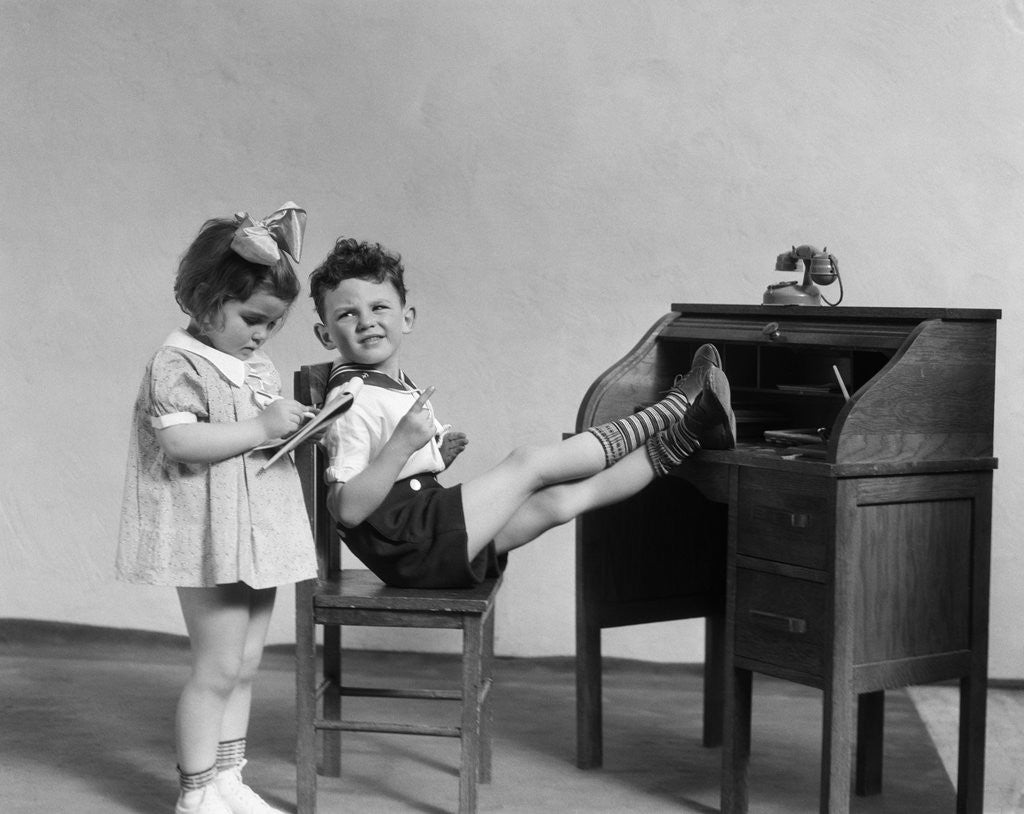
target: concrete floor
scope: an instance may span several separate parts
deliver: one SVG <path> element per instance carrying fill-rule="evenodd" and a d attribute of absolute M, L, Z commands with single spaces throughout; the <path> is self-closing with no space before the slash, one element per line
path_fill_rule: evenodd
<path fill-rule="evenodd" d="M 1024 690 L 992 687 L 988 691 L 986 724 L 985 814 L 1024 814 Z M 949 776 L 956 777 L 959 700 L 957 687 L 949 685 L 929 685 L 908 688 L 908 694 L 934 742 Z"/>
<path fill-rule="evenodd" d="M 187 674 L 187 651 L 182 640 L 91 629 L 71 629 L 0 622 L 0 811 L 11 814 L 59 811 L 80 814 L 149 814 L 172 811 L 176 792 L 172 730 L 175 701 Z M 610 661 L 605 668 L 605 761 L 602 770 L 580 771 L 575 766 L 575 691 L 572 659 L 498 659 L 495 669 L 493 782 L 480 788 L 481 812 L 718 812 L 720 750 L 700 746 L 700 675 L 697 666 Z M 320 812 L 417 812 L 428 814 L 456 810 L 458 747 L 457 740 L 352 734 L 345 737 L 343 779 L 320 779 Z M 821 693 L 795 685 L 756 676 L 749 809 L 756 814 L 798 814 L 817 811 Z M 935 814 L 955 811 L 955 792 L 939 751 L 908 692 L 895 690 L 887 695 L 884 794 L 875 798 L 854 798 L 851 811 L 863 814 Z M 271 649 L 259 679 L 249 742 L 248 782 L 283 811 L 294 811 L 294 687 L 289 653 Z M 425 686 L 457 672 L 457 658 L 356 652 L 347 661 L 352 684 L 383 675 L 412 675 L 414 685 Z M 988 778 L 991 814 L 1016 812 L 1019 762 L 1004 758 L 998 768 L 1013 777 Z M 946 720 L 953 689 L 922 690 L 941 748 L 956 740 Z M 389 702 L 421 720 L 438 707 L 416 708 L 422 702 Z M 1021 710 L 1019 695 L 1008 693 L 1014 715 Z"/>

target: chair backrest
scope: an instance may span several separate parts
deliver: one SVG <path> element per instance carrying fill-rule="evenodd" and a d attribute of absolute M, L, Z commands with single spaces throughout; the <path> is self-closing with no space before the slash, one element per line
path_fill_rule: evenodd
<path fill-rule="evenodd" d="M 322 404 L 326 396 L 326 388 L 332 366 L 330 362 L 302 366 L 294 375 L 294 398 L 301 403 L 313 406 L 318 406 Z"/>
<path fill-rule="evenodd" d="M 304 443 L 295 450 L 295 461 L 299 474 L 316 548 L 320 577 L 324 577 L 341 569 L 341 555 L 340 540 L 336 525 L 327 508 L 327 487 L 323 476 L 326 465 L 326 454 L 317 444 Z M 320 407 L 326 396 L 326 388 L 332 364 L 328 362 L 301 366 L 294 376 L 294 398 L 301 403 Z"/>

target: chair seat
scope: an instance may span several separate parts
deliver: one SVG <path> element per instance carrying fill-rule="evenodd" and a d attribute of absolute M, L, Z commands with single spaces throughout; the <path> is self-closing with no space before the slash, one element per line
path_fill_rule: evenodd
<path fill-rule="evenodd" d="M 344 569 L 324 579 L 318 580 L 313 587 L 313 603 L 315 608 L 347 608 L 369 610 L 391 610 L 458 614 L 463 613 L 484 614 L 493 603 L 501 578 L 489 579 L 472 588 L 398 588 L 387 586 L 370 571 L 363 569 Z"/>
<path fill-rule="evenodd" d="M 502 578 L 489 579 L 474 587 L 465 589 L 451 588 L 438 589 L 398 588 L 386 585 L 366 569 L 343 569 L 317 581 L 311 587 L 310 606 L 314 620 L 319 624 L 334 625 L 358 625 L 395 627 L 463 629 L 467 617 L 491 618 L 495 600 Z"/>

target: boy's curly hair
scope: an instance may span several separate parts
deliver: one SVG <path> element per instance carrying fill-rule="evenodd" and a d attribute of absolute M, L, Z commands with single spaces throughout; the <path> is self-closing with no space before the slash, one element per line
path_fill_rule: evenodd
<path fill-rule="evenodd" d="M 405 305 L 407 292 L 404 282 L 404 268 L 399 254 L 389 252 L 378 243 L 359 242 L 351 238 L 339 238 L 322 263 L 313 270 L 309 277 L 310 296 L 313 298 L 318 315 L 324 320 L 324 299 L 327 292 L 336 288 L 343 280 L 355 278 L 381 283 L 390 282 L 399 294 L 401 305 Z"/>

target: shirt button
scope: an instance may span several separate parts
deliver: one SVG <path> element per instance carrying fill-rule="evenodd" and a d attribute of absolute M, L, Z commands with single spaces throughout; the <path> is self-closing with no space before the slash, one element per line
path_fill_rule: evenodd
<path fill-rule="evenodd" d="M 418 491 L 422 488 L 419 480 L 414 478 L 409 481 L 409 487 L 414 491 Z"/>

